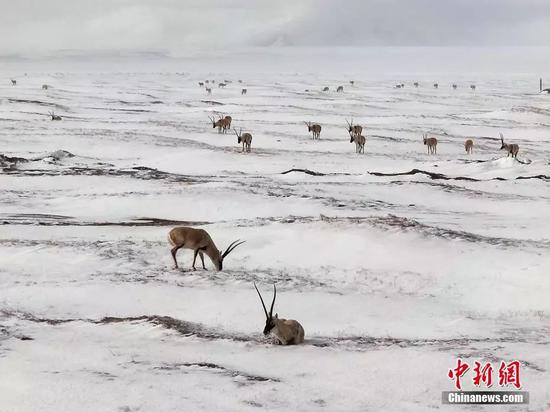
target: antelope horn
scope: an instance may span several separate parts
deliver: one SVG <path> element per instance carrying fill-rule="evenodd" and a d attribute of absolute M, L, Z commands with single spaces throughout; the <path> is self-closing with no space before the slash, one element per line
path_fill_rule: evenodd
<path fill-rule="evenodd" d="M 229 245 L 226 250 L 222 255 L 222 259 L 226 257 L 226 256 L 238 246 L 246 242 L 244 241 L 236 240 Z"/>
<path fill-rule="evenodd" d="M 273 284 L 274 290 L 274 294 L 273 299 L 270 310 L 269 315 L 270 318 L 272 318 L 272 314 L 275 301 L 276 297 L 276 288 L 275 284 Z"/>
<path fill-rule="evenodd" d="M 233 128 L 233 129 L 236 134 L 238 138 L 239 136 L 239 135 L 235 128 Z"/>
<path fill-rule="evenodd" d="M 503 136 L 503 134 L 501 133 L 499 133 L 501 138 L 502 143 L 504 143 Z"/>
<path fill-rule="evenodd" d="M 347 121 L 349 120 L 345 119 L 347 124 L 348 124 L 348 127 L 351 127 L 351 124 Z"/>
<path fill-rule="evenodd" d="M 263 299 L 254 281 L 254 286 L 259 296 L 265 313 L 266 317 L 266 319 L 269 319 L 268 313 L 265 306 Z"/>

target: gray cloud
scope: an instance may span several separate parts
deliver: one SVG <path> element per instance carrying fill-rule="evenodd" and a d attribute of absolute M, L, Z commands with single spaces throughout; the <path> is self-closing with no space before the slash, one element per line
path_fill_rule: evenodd
<path fill-rule="evenodd" d="M 160 49 L 176 53 L 189 48 L 217 48 L 278 45 L 295 46 L 550 46 L 550 1 L 546 0 L 311 0 L 182 0 L 16 0 L 2 0 L 0 20 L 0 53 L 46 53 L 62 49 L 105 50 L 143 50 Z"/>

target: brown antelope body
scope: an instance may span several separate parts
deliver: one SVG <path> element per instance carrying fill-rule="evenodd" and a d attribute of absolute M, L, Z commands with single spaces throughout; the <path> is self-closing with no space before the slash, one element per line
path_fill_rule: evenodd
<path fill-rule="evenodd" d="M 342 92 L 344 91 L 344 87 L 340 85 L 340 86 L 337 87 L 336 91 L 338 92 Z"/>
<path fill-rule="evenodd" d="M 427 146 L 428 154 L 436 154 L 437 148 L 437 139 L 433 137 L 431 138 L 426 137 L 428 136 L 427 134 L 423 134 L 423 144 Z"/>
<path fill-rule="evenodd" d="M 224 132 L 225 132 L 231 128 L 232 118 L 231 116 L 227 115 L 224 118 L 224 123 L 225 121 L 224 128 Z"/>
<path fill-rule="evenodd" d="M 304 122 L 308 128 L 308 132 L 311 132 L 313 136 L 313 139 L 319 139 L 321 131 L 321 126 L 318 124 L 313 124 L 310 122 Z"/>
<path fill-rule="evenodd" d="M 345 119 L 347 124 L 348 124 L 348 132 L 356 136 L 361 135 L 363 130 L 362 126 L 358 125 L 353 125 L 353 119 L 352 117 L 351 123 L 346 120 L 348 119 Z"/>
<path fill-rule="evenodd" d="M 11 82 L 12 86 L 16 86 L 17 82 L 16 80 L 12 79 L 11 78 Z"/>
<path fill-rule="evenodd" d="M 230 116 L 226 116 L 225 118 L 220 116 L 218 120 L 214 120 L 216 118 L 208 116 L 212 123 L 213 127 L 214 128 L 218 128 L 218 133 L 226 133 L 226 131 L 230 128 L 231 120 Z"/>
<path fill-rule="evenodd" d="M 254 286 L 260 298 L 266 317 L 266 321 L 263 332 L 265 336 L 271 335 L 276 338 L 276 343 L 283 345 L 301 344 L 304 340 L 304 330 L 301 324 L 295 320 L 279 319 L 277 313 L 273 316 L 273 309 L 276 297 L 276 288 L 274 283 L 274 294 L 273 299 L 269 313 L 268 313 L 261 295 L 255 283 Z"/>
<path fill-rule="evenodd" d="M 434 83 L 433 86 L 433 87 L 437 89 L 438 87 L 438 83 Z"/>
<path fill-rule="evenodd" d="M 324 87 L 322 91 L 324 92 L 328 92 L 329 91 L 329 87 Z"/>
<path fill-rule="evenodd" d="M 503 149 L 507 151 L 507 156 L 508 158 L 511 154 L 513 158 L 517 158 L 517 154 L 519 151 L 519 145 L 515 144 L 508 144 L 504 142 L 503 135 L 501 132 L 500 134 L 502 146 L 501 144 L 501 150 L 503 150 Z"/>
<path fill-rule="evenodd" d="M 201 260 L 203 269 L 206 269 L 204 262 L 204 253 L 208 256 L 218 271 L 222 270 L 224 258 L 233 250 L 244 242 L 238 240 L 231 243 L 228 247 L 225 252 L 219 251 L 210 236 L 205 230 L 188 227 L 176 227 L 169 232 L 168 237 L 169 242 L 173 247 L 171 251 L 176 269 L 178 266 L 176 256 L 177 251 L 181 248 L 190 249 L 194 251 L 194 255 L 192 268 L 196 271 L 195 264 L 197 255 L 199 255 Z"/>
<path fill-rule="evenodd" d="M 467 154 L 472 154 L 473 152 L 473 141 L 472 139 L 468 139 L 467 141 L 466 139 L 464 146 L 465 146 L 465 150 Z"/>
<path fill-rule="evenodd" d="M 42 87 L 43 90 L 48 90 L 48 86 L 49 87 L 47 84 L 43 84 Z"/>
<path fill-rule="evenodd" d="M 250 152 L 251 150 L 252 135 L 251 134 L 246 132 L 242 134 L 242 130 L 241 128 L 239 133 L 234 129 L 235 132 L 238 138 L 238 144 L 242 143 L 243 147 L 242 148 L 242 152 Z"/>
<path fill-rule="evenodd" d="M 241 95 L 246 95 L 247 93 L 247 89 L 245 88 L 244 87 L 241 91 Z"/>
<path fill-rule="evenodd" d="M 356 153 L 364 153 L 364 148 L 366 141 L 366 137 L 360 134 L 358 135 L 352 134 L 350 131 L 350 143 L 355 143 L 356 145 Z"/>

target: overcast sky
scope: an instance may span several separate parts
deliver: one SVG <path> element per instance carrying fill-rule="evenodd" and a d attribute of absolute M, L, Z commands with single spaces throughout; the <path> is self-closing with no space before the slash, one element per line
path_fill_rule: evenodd
<path fill-rule="evenodd" d="M 192 48 L 222 48 L 281 45 L 286 46 L 550 46 L 550 0 L 270 0 L 0 0 L 0 54 L 25 53 L 45 53 L 62 49 L 97 50 L 162 50 L 176 53 Z"/>

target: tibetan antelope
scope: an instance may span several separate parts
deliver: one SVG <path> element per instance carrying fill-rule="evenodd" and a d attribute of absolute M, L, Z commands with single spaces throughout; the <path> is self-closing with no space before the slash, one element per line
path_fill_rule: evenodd
<path fill-rule="evenodd" d="M 244 87 L 241 91 L 241 95 L 246 95 L 247 93 L 247 89 L 245 88 Z"/>
<path fill-rule="evenodd" d="M 207 94 L 211 95 L 212 91 L 211 88 L 207 87 L 205 89 L 207 93 Z"/>
<path fill-rule="evenodd" d="M 231 120 L 227 120 L 228 115 L 224 118 L 220 116 L 218 120 L 217 120 L 213 117 L 208 116 L 212 123 L 213 127 L 214 128 L 218 128 L 218 133 L 225 133 L 228 129 L 228 123 L 230 126 Z"/>
<path fill-rule="evenodd" d="M 351 120 L 351 123 L 346 120 L 348 119 L 345 119 L 347 124 L 348 124 L 348 129 L 347 129 L 349 133 L 354 135 L 356 136 L 361 135 L 363 129 L 362 126 L 358 125 L 353 125 L 353 117 Z"/>
<path fill-rule="evenodd" d="M 311 122 L 304 122 L 308 128 L 308 132 L 311 132 L 313 136 L 313 139 L 319 139 L 321 131 L 321 126 L 318 124 L 311 124 Z"/>
<path fill-rule="evenodd" d="M 12 79 L 11 78 L 11 82 L 12 86 L 16 86 L 17 82 L 16 80 Z"/>
<path fill-rule="evenodd" d="M 239 78 L 238 83 L 242 83 L 242 80 L 240 79 Z"/>
<path fill-rule="evenodd" d="M 424 145 L 426 145 L 428 150 L 428 154 L 436 154 L 437 140 L 437 139 L 433 137 L 429 138 L 427 137 L 428 135 L 427 134 L 423 134 L 423 141 Z"/>
<path fill-rule="evenodd" d="M 350 143 L 355 143 L 356 145 L 356 153 L 364 153 L 364 147 L 366 142 L 366 138 L 363 135 L 359 134 L 355 134 L 351 132 L 350 133 Z"/>
<path fill-rule="evenodd" d="M 340 85 L 340 86 L 337 87 L 336 91 L 338 92 L 342 92 L 344 91 L 344 87 Z"/>
<path fill-rule="evenodd" d="M 276 297 L 276 288 L 275 284 L 273 285 L 274 291 L 273 301 L 272 302 L 269 313 L 268 313 L 261 295 L 255 283 L 253 284 L 260 298 L 264 311 L 266 317 L 266 321 L 263 333 L 266 337 L 270 334 L 276 338 L 276 343 L 282 345 L 301 344 L 304 340 L 304 330 L 302 326 L 298 321 L 289 319 L 279 319 L 277 312 L 274 317 L 272 314 Z"/>
<path fill-rule="evenodd" d="M 202 82 L 198 82 L 199 86 L 202 87 L 204 86 L 204 83 Z"/>
<path fill-rule="evenodd" d="M 230 253 L 238 246 L 246 242 L 238 240 L 231 243 L 228 247 L 225 252 L 219 251 L 210 236 L 205 230 L 188 227 L 177 227 L 170 230 L 168 237 L 169 242 L 173 247 L 171 251 L 176 269 L 178 266 L 176 256 L 177 251 L 181 248 L 190 249 L 194 251 L 194 255 L 192 268 L 196 271 L 195 264 L 197 255 L 199 255 L 201 260 L 203 269 L 206 269 L 204 262 L 204 253 L 208 256 L 218 272 L 223 269 L 223 262 L 225 258 Z"/>
<path fill-rule="evenodd" d="M 220 88 L 225 88 L 226 84 L 224 83 L 219 83 L 218 86 Z"/>
<path fill-rule="evenodd" d="M 455 91 L 457 88 L 457 84 L 452 84 L 452 87 Z"/>
<path fill-rule="evenodd" d="M 323 88 L 322 91 L 324 92 L 328 92 L 329 91 L 329 87 L 327 86 Z"/>
<path fill-rule="evenodd" d="M 354 80 L 350 80 L 349 82 L 351 86 L 354 86 Z"/>
<path fill-rule="evenodd" d="M 232 118 L 231 116 L 227 115 L 224 118 L 224 123 L 225 121 L 224 127 L 225 131 L 229 130 L 231 128 Z"/>
<path fill-rule="evenodd" d="M 415 88 L 418 88 L 419 87 L 419 83 L 418 82 L 414 82 L 413 84 Z"/>
<path fill-rule="evenodd" d="M 205 80 L 205 83 L 208 84 L 211 82 L 209 80 Z"/>
<path fill-rule="evenodd" d="M 438 87 L 438 83 L 434 83 L 433 86 L 433 87 L 437 89 Z"/>
<path fill-rule="evenodd" d="M 54 120 L 57 121 L 62 120 L 62 117 L 58 115 L 55 115 L 53 111 L 50 111 L 49 114 L 51 116 L 51 120 L 54 121 Z"/>
<path fill-rule="evenodd" d="M 471 139 L 467 139 L 465 142 L 464 147 L 465 145 L 465 150 L 467 154 L 472 154 L 473 152 L 473 140 Z"/>
<path fill-rule="evenodd" d="M 42 90 L 48 90 L 49 86 L 47 84 L 43 84 L 42 86 Z"/>
<path fill-rule="evenodd" d="M 502 144 L 500 149 L 503 150 L 504 148 L 507 152 L 507 157 L 511 156 L 509 155 L 511 154 L 513 158 L 517 158 L 517 154 L 519 151 L 519 145 L 517 144 L 508 144 L 504 142 L 503 135 L 504 134 L 500 133 L 501 141 Z"/>
<path fill-rule="evenodd" d="M 398 84 L 394 87 L 398 89 L 402 88 L 402 85 L 400 84 Z"/>
<path fill-rule="evenodd" d="M 240 129 L 239 133 L 234 129 L 233 129 L 235 132 L 238 138 L 238 143 L 243 145 L 242 152 L 250 152 L 251 150 L 252 135 L 250 133 L 246 132 L 247 133 L 242 133 L 242 129 Z"/>
<path fill-rule="evenodd" d="M 475 91 L 476 89 L 476 85 L 472 84 L 473 85 L 470 85 L 471 90 Z"/>

